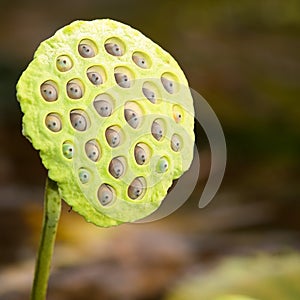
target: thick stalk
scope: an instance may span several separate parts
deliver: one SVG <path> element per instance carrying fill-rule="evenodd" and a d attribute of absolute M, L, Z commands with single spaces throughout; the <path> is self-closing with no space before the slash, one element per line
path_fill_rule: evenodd
<path fill-rule="evenodd" d="M 31 296 L 31 300 L 45 300 L 46 298 L 47 289 L 51 263 L 55 240 L 61 209 L 61 200 L 56 182 L 52 181 L 51 179 L 47 178 L 45 190 L 44 203 L 44 210 L 43 225 L 42 229 L 38 254 L 36 261 L 34 278 Z"/>

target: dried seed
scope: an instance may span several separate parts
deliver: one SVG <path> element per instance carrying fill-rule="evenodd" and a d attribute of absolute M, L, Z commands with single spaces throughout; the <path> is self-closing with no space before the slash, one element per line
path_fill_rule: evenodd
<path fill-rule="evenodd" d="M 84 184 L 88 182 L 90 178 L 90 174 L 87 170 L 83 169 L 80 169 L 79 172 L 79 177 L 80 181 Z"/>
<path fill-rule="evenodd" d="M 85 150 L 86 154 L 90 160 L 94 161 L 95 162 L 99 159 L 100 153 L 99 147 L 98 146 L 96 142 L 97 141 L 90 141 L 85 144 Z"/>
<path fill-rule="evenodd" d="M 109 101 L 103 100 L 97 100 L 95 101 L 94 102 L 94 106 L 99 115 L 103 117 L 107 117 L 111 115 L 112 111 L 112 105 Z"/>
<path fill-rule="evenodd" d="M 110 174 L 116 178 L 118 178 L 124 174 L 125 168 L 123 164 L 120 159 L 116 158 L 112 159 L 109 165 L 109 170 Z"/>
<path fill-rule="evenodd" d="M 168 170 L 168 166 L 169 166 L 168 162 L 166 158 L 162 157 L 163 158 L 160 158 L 157 164 L 157 169 L 156 167 L 157 172 L 162 173 L 166 172 Z"/>
<path fill-rule="evenodd" d="M 164 77 L 161 77 L 161 81 L 165 89 L 168 93 L 173 94 L 175 90 L 174 87 L 174 83 L 173 81 L 168 79 Z"/>
<path fill-rule="evenodd" d="M 137 128 L 140 122 L 139 118 L 138 118 L 137 114 L 134 110 L 130 109 L 125 109 L 124 111 L 124 115 L 126 120 L 131 127 L 133 128 Z"/>
<path fill-rule="evenodd" d="M 143 184 L 143 183 L 140 178 L 135 178 L 132 182 L 128 188 L 128 195 L 132 200 L 136 199 L 141 196 L 145 188 Z"/>
<path fill-rule="evenodd" d="M 106 43 L 105 46 L 106 51 L 110 54 L 116 56 L 122 56 L 123 54 L 123 52 L 121 48 L 118 44 L 114 43 Z"/>
<path fill-rule="evenodd" d="M 56 66 L 59 71 L 64 72 L 65 72 L 71 69 L 73 65 L 72 61 L 69 57 L 65 55 L 62 55 L 58 57 L 56 61 Z"/>
<path fill-rule="evenodd" d="M 136 162 L 140 165 L 143 165 L 146 161 L 147 155 L 145 151 L 142 147 L 138 146 L 135 146 L 134 153 L 135 158 Z"/>
<path fill-rule="evenodd" d="M 47 101 L 51 102 L 57 100 L 58 96 L 57 90 L 56 90 L 55 86 L 50 83 L 49 83 L 45 82 L 47 83 L 42 84 L 40 88 L 41 94 L 43 98 Z"/>
<path fill-rule="evenodd" d="M 156 121 L 155 121 L 152 123 L 151 132 L 155 139 L 159 141 L 160 140 L 162 139 L 163 135 L 163 130 L 160 124 Z"/>
<path fill-rule="evenodd" d="M 154 103 L 152 104 L 156 103 L 156 97 L 154 92 L 147 88 L 142 88 L 143 93 L 146 98 L 152 103 Z"/>
<path fill-rule="evenodd" d="M 98 198 L 100 202 L 103 206 L 105 206 L 109 204 L 113 201 L 114 195 L 114 193 L 112 187 L 106 184 L 102 184 L 98 190 Z"/>
<path fill-rule="evenodd" d="M 118 85 L 123 88 L 130 88 L 130 86 L 131 84 L 129 79 L 127 75 L 123 73 L 116 73 L 114 74 L 115 78 L 115 79 Z"/>
<path fill-rule="evenodd" d="M 85 131 L 87 128 L 87 122 L 85 117 L 81 114 L 77 112 L 71 112 L 70 117 L 71 123 L 74 128 L 75 129 L 79 131 Z"/>
<path fill-rule="evenodd" d="M 90 58 L 95 56 L 95 52 L 93 48 L 89 45 L 82 43 L 84 44 L 79 44 L 78 49 L 79 54 L 83 57 L 86 58 Z"/>
<path fill-rule="evenodd" d="M 103 80 L 101 75 L 97 72 L 89 72 L 88 71 L 87 76 L 91 82 L 92 83 L 95 85 L 99 85 L 103 83 Z"/>
<path fill-rule="evenodd" d="M 177 152 L 179 151 L 181 147 L 181 143 L 180 139 L 178 135 L 174 134 L 171 139 L 171 147 L 173 151 Z"/>
<path fill-rule="evenodd" d="M 108 128 L 105 133 L 108 144 L 112 147 L 113 147 L 113 148 L 118 146 L 120 142 L 120 137 L 119 133 L 115 130 L 111 128 Z"/>
<path fill-rule="evenodd" d="M 52 114 L 52 113 L 46 116 L 45 123 L 48 129 L 54 132 L 57 132 L 61 130 L 62 126 L 60 118 L 57 114 Z"/>
<path fill-rule="evenodd" d="M 65 142 L 62 147 L 63 154 L 66 158 L 71 159 L 73 157 L 74 151 L 74 146 L 71 144 L 67 142 Z"/>

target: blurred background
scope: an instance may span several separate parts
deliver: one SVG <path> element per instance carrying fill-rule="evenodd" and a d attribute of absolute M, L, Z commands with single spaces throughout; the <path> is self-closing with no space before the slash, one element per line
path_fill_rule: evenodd
<path fill-rule="evenodd" d="M 168 217 L 153 223 L 123 225 L 117 228 L 103 229 L 87 223 L 64 204 L 57 239 L 49 288 L 49 300 L 71 299 L 108 300 L 213 299 L 218 295 L 232 293 L 244 294 L 262 299 L 300 299 L 300 255 L 300 191 L 299 186 L 300 168 L 300 2 L 296 0 L 249 0 L 153 1 L 55 0 L 48 2 L 29 0 L 23 2 L 2 0 L 0 14 L 0 96 L 0 300 L 20 300 L 29 298 L 34 265 L 42 219 L 44 182 L 47 174 L 40 162 L 38 154 L 21 134 L 21 113 L 15 95 L 15 85 L 21 73 L 27 66 L 40 42 L 53 35 L 56 30 L 76 19 L 110 18 L 126 23 L 139 30 L 173 55 L 183 69 L 192 87 L 206 99 L 217 114 L 224 130 L 228 149 L 227 169 L 221 188 L 212 202 L 203 209 L 198 209 L 197 204 L 209 172 L 210 153 L 206 138 L 200 126 L 196 127 L 197 141 L 202 165 L 198 185 L 185 205 Z"/>

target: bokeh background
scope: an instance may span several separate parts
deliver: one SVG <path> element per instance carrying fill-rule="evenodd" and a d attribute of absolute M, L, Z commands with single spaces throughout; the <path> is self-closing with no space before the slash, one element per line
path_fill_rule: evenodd
<path fill-rule="evenodd" d="M 15 85 L 21 73 L 27 66 L 40 42 L 54 34 L 56 30 L 76 19 L 113 18 L 137 28 L 172 54 L 184 70 L 192 88 L 205 97 L 218 116 L 224 130 L 228 149 L 228 163 L 223 183 L 215 199 L 205 209 L 198 209 L 197 204 L 209 171 L 210 153 L 204 133 L 200 127 L 196 127 L 197 141 L 202 164 L 198 185 L 185 205 L 167 218 L 153 223 L 124 225 L 109 229 L 98 228 L 86 222 L 64 204 L 57 240 L 49 289 L 49 300 L 71 299 L 108 300 L 200 299 L 208 300 L 218 294 L 237 293 L 255 296 L 262 299 L 300 299 L 300 260 L 298 254 L 300 247 L 300 158 L 300 2 L 296 0 L 254 0 L 148 1 L 90 0 L 14 1 L 2 0 L 0 14 L 0 215 L 0 300 L 20 300 L 29 298 L 35 258 L 41 225 L 43 205 L 43 187 L 47 173 L 41 164 L 38 154 L 21 134 L 21 113 L 15 97 Z"/>

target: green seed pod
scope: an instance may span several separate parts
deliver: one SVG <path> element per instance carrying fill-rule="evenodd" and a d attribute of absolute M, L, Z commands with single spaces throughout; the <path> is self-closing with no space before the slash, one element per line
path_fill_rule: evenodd
<path fill-rule="evenodd" d="M 189 167 L 193 159 L 194 137 L 194 113 L 193 102 L 186 78 L 175 60 L 163 49 L 135 29 L 116 21 L 105 19 L 90 21 L 76 21 L 57 31 L 54 36 L 41 43 L 35 54 L 34 58 L 20 78 L 17 87 L 17 96 L 23 112 L 23 133 L 39 152 L 50 179 L 56 182 L 62 199 L 77 212 L 96 225 L 107 227 L 141 219 L 153 213 L 160 205 L 173 181 L 181 176 Z M 166 158 L 167 168 L 163 161 L 158 164 L 158 158 Z M 181 120 L 177 113 L 182 115 Z"/>

